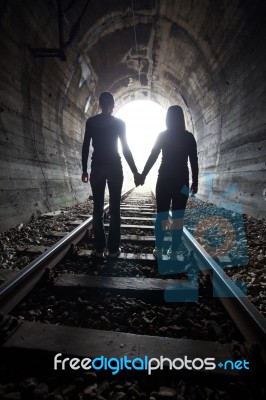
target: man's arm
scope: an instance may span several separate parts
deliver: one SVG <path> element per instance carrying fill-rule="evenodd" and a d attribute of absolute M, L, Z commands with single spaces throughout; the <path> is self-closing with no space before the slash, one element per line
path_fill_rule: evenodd
<path fill-rule="evenodd" d="M 91 138 L 91 135 L 88 122 L 87 120 L 86 126 L 83 144 L 82 149 L 82 181 L 84 182 L 88 182 L 88 177 L 87 168 L 89 151 Z"/>
<path fill-rule="evenodd" d="M 137 170 L 132 154 L 127 141 L 126 134 L 126 127 L 124 122 L 122 120 L 120 133 L 119 135 L 122 147 L 123 154 L 133 174 L 137 173 Z"/>
<path fill-rule="evenodd" d="M 197 147 L 196 141 L 193 135 L 191 133 L 191 140 L 189 152 L 189 159 L 191 167 L 192 175 L 192 179 L 191 192 L 195 194 L 197 193 L 198 189 L 198 176 L 199 170 L 198 166 Z"/>
<path fill-rule="evenodd" d="M 122 147 L 123 154 L 134 176 L 134 182 L 137 187 L 141 184 L 141 175 L 139 174 L 135 164 L 134 159 L 128 144 L 126 136 L 126 127 L 125 123 L 121 120 L 121 129 L 119 135 Z"/>

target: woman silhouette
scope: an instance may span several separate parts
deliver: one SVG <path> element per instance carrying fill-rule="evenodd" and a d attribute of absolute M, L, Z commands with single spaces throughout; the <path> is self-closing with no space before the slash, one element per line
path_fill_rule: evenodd
<path fill-rule="evenodd" d="M 168 217 L 171 203 L 172 201 L 172 224 L 171 228 L 172 234 L 172 243 L 168 253 L 171 259 L 176 259 L 178 248 L 181 240 L 183 229 L 184 215 L 189 193 L 189 181 L 188 158 L 190 162 L 192 173 L 192 180 L 191 191 L 193 194 L 197 193 L 198 187 L 198 168 L 197 147 L 195 139 L 192 133 L 186 131 L 183 111 L 180 106 L 175 105 L 168 108 L 166 119 L 166 123 L 167 129 L 160 133 L 153 147 L 142 173 L 142 185 L 148 173 L 154 164 L 162 149 L 162 160 L 160 165 L 156 187 L 156 193 L 157 213 L 155 226 L 156 246 L 153 252 L 154 256 L 160 258 L 162 257 L 164 234 L 168 224 Z"/>

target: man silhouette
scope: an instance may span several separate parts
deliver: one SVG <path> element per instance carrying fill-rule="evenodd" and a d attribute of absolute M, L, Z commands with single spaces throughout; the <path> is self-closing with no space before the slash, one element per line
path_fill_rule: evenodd
<path fill-rule="evenodd" d="M 121 253 L 120 244 L 120 209 L 121 193 L 123 181 L 123 174 L 121 160 L 118 150 L 118 139 L 120 139 L 124 156 L 134 176 L 135 185 L 139 185 L 140 174 L 138 172 L 131 152 L 126 139 L 126 124 L 120 119 L 116 118 L 112 115 L 114 107 L 114 98 L 112 94 L 108 92 L 102 92 L 99 98 L 99 104 L 102 111 L 101 113 L 87 120 L 82 152 L 82 166 L 83 170 L 82 177 L 82 182 L 88 182 L 88 176 L 87 167 L 89 151 L 91 141 L 94 150 L 92 156 L 90 180 L 93 196 L 94 207 L 93 210 L 93 229 L 95 240 L 95 255 L 99 257 L 104 257 L 107 246 L 109 253 L 109 257 L 116 257 Z M 108 243 L 107 244 L 103 220 L 104 214 L 104 197 L 106 182 L 109 190 L 110 220 Z"/>

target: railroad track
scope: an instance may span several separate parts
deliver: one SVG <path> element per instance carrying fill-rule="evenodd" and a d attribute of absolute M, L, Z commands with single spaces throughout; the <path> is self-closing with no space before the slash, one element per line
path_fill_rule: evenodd
<path fill-rule="evenodd" d="M 157 358 L 161 356 L 170 358 L 187 356 L 188 359 L 213 357 L 223 363 L 228 359 L 233 360 L 234 356 L 230 345 L 216 341 L 157 336 L 142 334 L 140 328 L 137 334 L 114 331 L 110 329 L 94 329 L 37 322 L 21 321 L 9 315 L 15 308 L 32 290 L 42 279 L 46 284 L 52 274 L 54 283 L 47 288 L 67 297 L 76 296 L 82 296 L 87 293 L 109 293 L 108 296 L 117 295 L 122 296 L 122 301 L 128 298 L 150 300 L 158 304 L 176 303 L 181 307 L 193 296 L 198 301 L 198 270 L 207 277 L 206 282 L 210 284 L 210 276 L 212 285 L 224 307 L 243 337 L 242 344 L 246 352 L 247 359 L 252 358 L 266 362 L 266 351 L 265 347 L 266 329 L 265 319 L 243 294 L 237 286 L 225 275 L 221 266 L 211 258 L 200 244 L 196 242 L 188 231 L 184 229 L 183 244 L 185 251 L 182 257 L 167 267 L 165 276 L 158 274 L 157 263 L 150 251 L 154 246 L 153 219 L 155 211 L 151 192 L 140 195 L 131 191 L 124 193 L 121 207 L 122 219 L 122 244 L 125 249 L 131 247 L 135 242 L 139 249 L 131 252 L 124 252 L 115 260 L 101 262 L 91 258 L 91 250 L 76 247 L 92 225 L 92 218 L 82 213 L 79 220 L 70 223 L 74 228 L 70 233 L 59 232 L 53 233 L 62 238 L 50 248 L 32 246 L 24 248 L 24 252 L 41 253 L 38 257 L 14 276 L 9 275 L 9 279 L 0 287 L 0 306 L 2 330 L 2 349 L 21 349 L 42 350 L 75 356 L 95 358 L 101 354 L 107 358 L 128 356 L 132 358 Z M 89 260 L 96 265 L 96 274 L 73 274 L 61 273 L 57 265 L 67 256 L 74 260 Z M 136 275 L 117 276 L 116 263 L 144 265 L 150 265 L 154 272 L 152 277 Z M 229 372 L 216 368 L 212 371 L 218 374 Z M 166 255 L 161 262 L 170 263 Z M 152 321 L 144 317 L 144 323 L 148 324 Z M 104 310 L 101 319 L 104 323 Z M 54 268 L 58 272 L 53 275 Z M 200 296 L 204 296 L 204 289 Z M 108 214 L 108 205 L 105 210 Z M 161 335 L 165 330 L 161 329 Z M 137 272 L 142 270 L 138 267 Z"/>

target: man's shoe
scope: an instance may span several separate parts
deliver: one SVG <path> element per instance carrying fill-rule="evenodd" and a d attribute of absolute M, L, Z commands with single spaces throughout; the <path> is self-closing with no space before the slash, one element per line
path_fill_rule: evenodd
<path fill-rule="evenodd" d="M 105 254 L 103 250 L 102 252 L 95 252 L 94 255 L 98 258 L 105 258 Z"/>
<path fill-rule="evenodd" d="M 161 260 L 163 253 L 162 249 L 157 249 L 156 247 L 153 251 L 153 256 L 156 258 L 160 258 Z"/>
<path fill-rule="evenodd" d="M 167 254 L 170 260 L 177 260 L 177 255 L 178 257 L 179 252 L 175 250 L 173 250 L 170 248 L 169 250 L 168 248 Z"/>
<path fill-rule="evenodd" d="M 111 253 L 108 254 L 108 257 L 113 258 L 114 258 L 118 257 L 121 253 L 121 248 L 119 248 L 118 251 Z"/>

